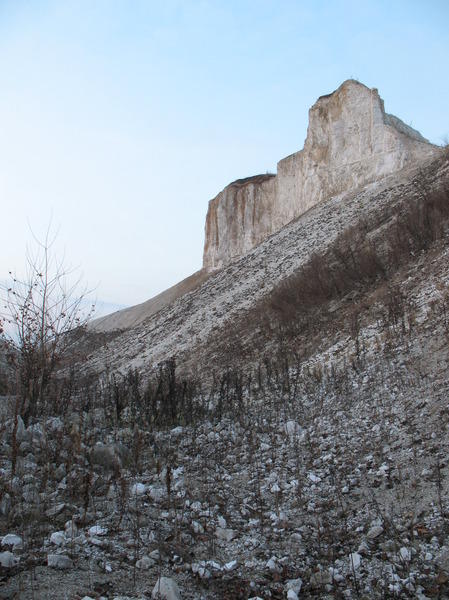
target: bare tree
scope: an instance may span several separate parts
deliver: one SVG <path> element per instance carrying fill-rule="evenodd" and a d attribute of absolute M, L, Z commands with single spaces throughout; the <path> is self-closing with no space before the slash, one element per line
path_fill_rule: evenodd
<path fill-rule="evenodd" d="M 3 334 L 15 358 L 17 378 L 17 394 L 19 401 L 19 412 L 26 424 L 44 402 L 46 394 L 58 368 L 67 356 L 76 339 L 75 332 L 79 332 L 85 327 L 94 310 L 94 304 L 87 305 L 88 289 L 82 286 L 81 279 L 75 277 L 75 270 L 64 266 L 64 256 L 60 259 L 54 247 L 56 237 L 49 226 L 44 240 L 40 241 L 33 234 L 34 250 L 27 249 L 26 258 L 26 273 L 23 279 L 15 276 L 11 271 L 9 284 L 0 284 L 0 292 L 2 303 L 2 317 L 5 324 Z"/>

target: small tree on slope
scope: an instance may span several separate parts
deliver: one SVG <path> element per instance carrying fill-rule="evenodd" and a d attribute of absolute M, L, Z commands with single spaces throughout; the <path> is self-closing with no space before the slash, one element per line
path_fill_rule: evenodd
<path fill-rule="evenodd" d="M 81 287 L 80 278 L 73 283 L 74 270 L 66 268 L 53 249 L 55 240 L 49 229 L 43 242 L 34 237 L 35 247 L 34 252 L 26 251 L 26 275 L 24 279 L 18 278 L 11 271 L 9 284 L 0 284 L 0 291 L 2 303 L 1 312 L 5 324 L 3 334 L 15 358 L 18 411 L 26 423 L 43 407 L 46 394 L 63 359 L 67 356 L 75 339 L 74 332 L 84 329 L 93 312 L 93 305 L 86 310 L 87 289 Z"/>

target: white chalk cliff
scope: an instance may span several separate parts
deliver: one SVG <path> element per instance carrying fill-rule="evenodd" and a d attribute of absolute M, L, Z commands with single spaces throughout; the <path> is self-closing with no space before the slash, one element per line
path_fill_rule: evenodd
<path fill-rule="evenodd" d="M 320 97 L 310 110 L 307 137 L 303 149 L 279 161 L 276 174 L 259 175 L 238 180 L 230 184 L 210 202 L 206 219 L 203 268 L 183 281 L 140 305 L 128 308 L 93 321 L 90 326 L 93 331 L 104 332 L 122 329 L 132 329 L 198 288 L 218 269 L 245 255 L 271 235 L 322 201 L 329 200 L 329 211 L 335 209 L 336 204 L 330 200 L 346 192 L 351 192 L 391 175 L 408 166 L 413 167 L 441 152 L 441 148 L 431 144 L 417 132 L 392 115 L 385 113 L 383 102 L 376 89 L 371 89 L 354 80 L 348 80 L 330 95 Z"/>
<path fill-rule="evenodd" d="M 416 131 L 396 117 L 385 112 L 384 104 L 377 91 L 353 80 L 347 80 L 333 93 L 319 98 L 309 111 L 309 123 L 304 148 L 278 162 L 276 175 L 261 175 L 239 180 L 230 184 L 210 202 L 206 219 L 203 268 L 210 270 L 222 267 L 236 258 L 246 254 L 249 250 L 318 203 L 338 194 L 359 188 L 437 153 L 439 148 L 431 144 Z"/>

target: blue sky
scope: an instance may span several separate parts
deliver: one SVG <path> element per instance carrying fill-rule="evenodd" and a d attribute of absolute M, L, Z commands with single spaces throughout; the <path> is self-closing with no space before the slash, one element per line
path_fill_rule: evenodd
<path fill-rule="evenodd" d="M 449 57 L 449 1 L 294 1 L 282 0 L 174 1 L 86 0 L 45 1 L 0 0 L 0 165 L 1 233 L 0 280 L 12 268 L 21 271 L 30 226 L 39 237 L 51 221 L 59 229 L 58 244 L 70 263 L 79 266 L 100 300 L 129 305 L 146 300 L 201 267 L 205 215 L 208 201 L 233 179 L 275 170 L 278 159 L 302 148 L 306 133 L 308 109 L 320 95 L 333 91 L 350 76 L 379 89 L 387 109 L 439 145 L 449 137 L 449 79 L 446 74 Z"/>

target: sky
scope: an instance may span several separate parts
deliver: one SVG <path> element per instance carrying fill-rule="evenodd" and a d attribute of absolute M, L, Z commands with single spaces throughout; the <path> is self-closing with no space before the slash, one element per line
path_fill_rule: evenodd
<path fill-rule="evenodd" d="M 387 109 L 437 145 L 449 141 L 449 2 L 445 0 L 333 1 L 307 0 L 76 0 L 0 0 L 0 280 L 5 280 L 10 269 L 20 273 L 32 234 L 42 239 L 50 223 L 57 235 L 55 250 L 80 272 L 104 310 L 143 302 L 201 268 L 207 203 L 230 181 L 258 173 L 275 172 L 278 160 L 302 148 L 306 134 L 308 110 L 320 95 L 332 92 L 346 79 L 354 77 L 370 87 L 378 87 Z"/>

